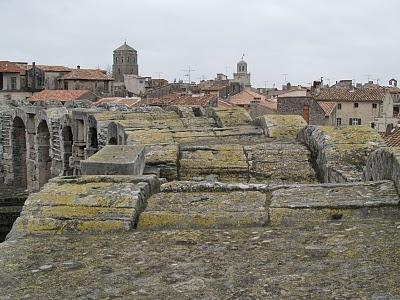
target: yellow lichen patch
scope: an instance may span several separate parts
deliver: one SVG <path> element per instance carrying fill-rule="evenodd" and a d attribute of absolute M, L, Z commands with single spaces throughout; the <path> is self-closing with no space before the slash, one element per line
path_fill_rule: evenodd
<path fill-rule="evenodd" d="M 255 124 L 256 124 L 264 129 L 266 135 L 272 138 L 286 137 L 287 138 L 296 138 L 297 134 L 305 127 L 308 125 L 303 118 L 298 115 L 266 115 L 261 117 L 260 117 L 255 120 Z"/>
<path fill-rule="evenodd" d="M 95 220 L 97 221 L 83 221 L 79 223 L 76 227 L 78 231 L 85 232 L 111 232 L 121 230 L 129 230 L 131 229 L 129 223 L 129 222 L 118 220 L 107 220 L 101 221 Z"/>
<path fill-rule="evenodd" d="M 61 221 L 52 219 L 50 218 L 20 218 L 22 217 L 18 218 L 14 225 L 15 230 L 19 232 L 31 233 L 35 233 L 56 231 L 60 229 L 61 225 Z"/>
<path fill-rule="evenodd" d="M 330 143 L 337 145 L 344 144 L 361 144 L 366 145 L 369 143 L 383 143 L 383 139 L 376 130 L 367 126 L 344 126 L 339 128 L 330 126 L 322 126 L 321 129 L 327 136 Z"/>
<path fill-rule="evenodd" d="M 202 214 L 190 213 L 183 213 L 152 211 L 142 213 L 139 219 L 138 229 L 144 230 L 189 228 L 217 228 L 232 227 L 261 226 L 265 224 L 267 220 L 266 214 L 262 212 L 234 212 L 214 211 Z"/>
<path fill-rule="evenodd" d="M 250 116 L 247 111 L 243 108 L 235 108 L 227 109 L 217 108 L 213 108 L 213 112 L 212 113 L 217 122 L 217 124 L 221 127 L 229 127 L 242 125 L 246 125 L 250 124 L 252 120 Z"/>
<path fill-rule="evenodd" d="M 52 218 L 83 218 L 87 219 L 114 216 L 129 218 L 132 217 L 132 209 L 116 208 L 93 207 L 79 206 L 57 206 L 53 207 L 43 207 L 41 213 L 43 217 Z"/>

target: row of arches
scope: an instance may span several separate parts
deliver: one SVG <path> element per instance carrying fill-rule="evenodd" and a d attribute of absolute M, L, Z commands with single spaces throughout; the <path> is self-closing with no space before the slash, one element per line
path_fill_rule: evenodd
<path fill-rule="evenodd" d="M 36 186 L 40 189 L 43 185 L 47 183 L 52 176 L 52 159 L 50 155 L 51 139 L 50 131 L 46 120 L 40 121 L 35 131 L 34 136 L 29 136 L 24 122 L 21 117 L 17 116 L 12 120 L 11 133 L 11 141 L 12 157 L 11 157 L 13 177 L 13 185 L 26 189 L 30 187 Z M 73 136 L 71 126 L 66 126 L 62 128 L 61 137 L 61 144 L 63 156 L 62 161 L 63 175 L 72 175 L 72 170 L 69 163 L 70 158 L 72 155 Z M 30 153 L 35 151 L 35 154 Z"/>

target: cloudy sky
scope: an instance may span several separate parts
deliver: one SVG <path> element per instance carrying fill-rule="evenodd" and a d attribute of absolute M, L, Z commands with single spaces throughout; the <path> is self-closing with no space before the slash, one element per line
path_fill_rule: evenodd
<path fill-rule="evenodd" d="M 0 60 L 23 61 L 58 65 L 107 68 L 112 62 L 112 51 L 125 41 L 139 52 L 140 75 L 158 77 L 161 71 L 161 76 L 170 79 L 186 79 L 184 70 L 189 66 L 195 70 L 192 74 L 192 80 L 199 81 L 201 77 L 213 78 L 217 72 L 233 74 L 237 62 L 244 52 L 252 78 L 253 86 L 262 87 L 282 84 L 287 73 L 287 79 L 294 84 L 306 84 L 322 76 L 331 82 L 341 79 L 351 79 L 364 83 L 369 75 L 371 79 L 380 79 L 383 85 L 392 77 L 400 78 L 399 0 L 228 0 L 70 0 L 66 1 L 44 0 L 0 0 L 0 22 L 2 37 L 0 44 Z"/>

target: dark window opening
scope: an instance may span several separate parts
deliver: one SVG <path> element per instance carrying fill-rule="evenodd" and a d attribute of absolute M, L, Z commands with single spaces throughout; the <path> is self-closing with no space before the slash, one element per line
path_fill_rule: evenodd
<path fill-rule="evenodd" d="M 358 103 L 354 103 L 354 108 L 358 108 L 359 104 Z"/>

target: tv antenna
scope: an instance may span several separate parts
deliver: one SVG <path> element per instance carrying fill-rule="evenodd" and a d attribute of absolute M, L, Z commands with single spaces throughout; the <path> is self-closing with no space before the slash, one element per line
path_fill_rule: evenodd
<path fill-rule="evenodd" d="M 284 81 L 286 85 L 287 83 L 287 76 L 290 75 L 285 73 L 280 75 L 284 76 Z"/>

